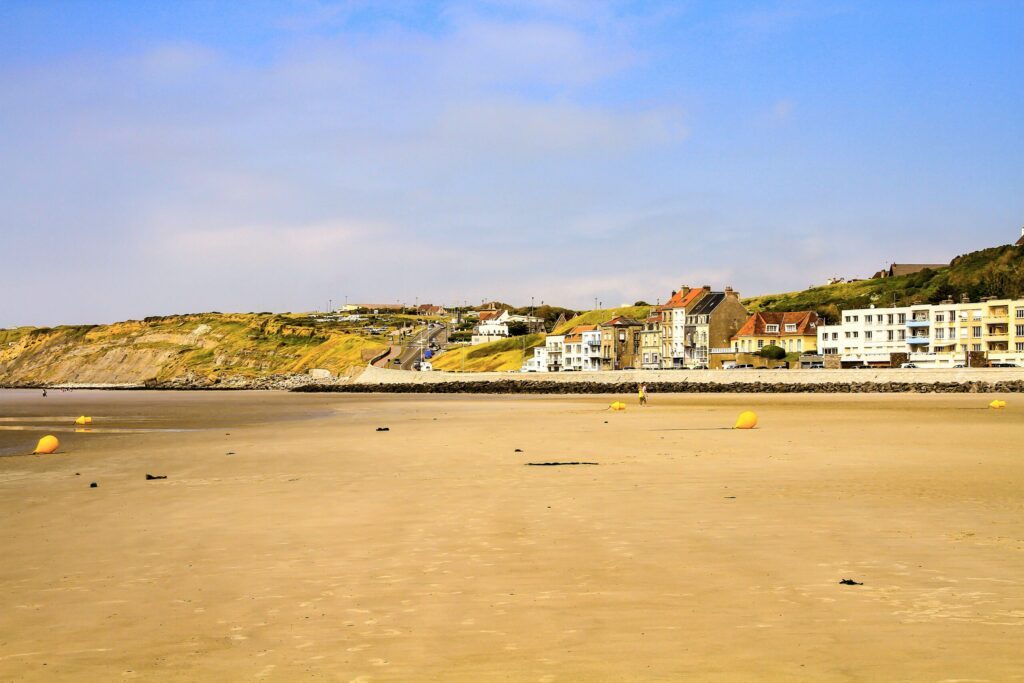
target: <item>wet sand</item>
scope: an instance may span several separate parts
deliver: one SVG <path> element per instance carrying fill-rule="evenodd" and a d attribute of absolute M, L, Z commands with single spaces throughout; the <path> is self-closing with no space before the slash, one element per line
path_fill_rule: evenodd
<path fill-rule="evenodd" d="M 992 395 L 653 395 L 650 408 L 606 412 L 609 397 L 493 397 L 248 393 L 50 392 L 0 391 L 0 453 L 25 452 L 55 426 L 64 445 L 59 455 L 0 458 L 0 680 L 464 680 L 468 681 L 773 680 L 1015 680 L 1024 675 L 1024 398 L 1008 394 L 1004 412 L 984 409 Z M 729 430 L 739 411 L 751 407 L 761 418 L 756 431 Z M 68 421 L 81 413 L 94 416 L 92 433 L 75 433 Z M 525 462 L 592 461 L 596 466 L 527 467 Z"/>

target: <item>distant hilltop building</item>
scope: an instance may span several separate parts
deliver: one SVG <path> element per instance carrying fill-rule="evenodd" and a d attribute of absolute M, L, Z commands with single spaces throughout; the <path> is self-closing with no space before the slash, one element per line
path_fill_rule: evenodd
<path fill-rule="evenodd" d="M 916 273 L 926 269 L 930 269 L 935 270 L 948 267 L 948 263 L 934 264 L 899 264 L 893 263 L 889 268 L 879 271 L 872 276 L 872 279 L 876 279 L 908 275 Z"/>
<path fill-rule="evenodd" d="M 1024 246 L 1024 227 L 1022 227 L 1021 230 L 1021 237 L 1015 242 L 1015 246 Z"/>

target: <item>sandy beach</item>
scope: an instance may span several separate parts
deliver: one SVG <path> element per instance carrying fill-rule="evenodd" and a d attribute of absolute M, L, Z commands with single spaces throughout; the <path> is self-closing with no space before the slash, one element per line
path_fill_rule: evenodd
<path fill-rule="evenodd" d="M 1010 405 L 1000 412 L 985 408 L 994 395 L 655 395 L 643 410 L 631 395 L 624 413 L 605 410 L 613 397 L 289 394 L 272 392 L 70 392 L 0 391 L 0 680 L 171 680 L 506 681 L 831 680 L 1000 681 L 1024 679 L 1024 404 L 1019 395 L 998 395 Z M 46 432 L 60 437 L 59 454 L 23 457 Z M 759 413 L 758 430 L 728 429 L 745 408 Z M 75 432 L 73 418 L 92 415 L 92 432 Z M 531 462 L 593 462 L 597 465 L 527 466 Z"/>

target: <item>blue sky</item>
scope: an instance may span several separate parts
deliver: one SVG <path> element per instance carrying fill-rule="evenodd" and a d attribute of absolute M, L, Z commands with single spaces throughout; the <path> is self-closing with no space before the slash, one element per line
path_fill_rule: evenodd
<path fill-rule="evenodd" d="M 539 301 L 577 307 L 663 298 L 678 284 L 732 286 L 747 294 L 799 289 L 833 275 L 866 276 L 891 261 L 936 261 L 1017 238 L 1024 216 L 1024 6 L 1017 1 L 784 2 L 617 2 L 558 0 L 455 2 L 6 2 L 0 4 L 0 326 L 108 321 L 176 312 L 318 309 L 329 301 Z"/>

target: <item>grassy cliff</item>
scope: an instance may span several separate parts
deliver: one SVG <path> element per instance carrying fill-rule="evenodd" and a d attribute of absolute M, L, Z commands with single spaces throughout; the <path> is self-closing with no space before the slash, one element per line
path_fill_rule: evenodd
<path fill-rule="evenodd" d="M 149 380 L 162 381 L 188 375 L 213 380 L 226 375 L 247 377 L 302 372 L 321 367 L 337 374 L 366 364 L 367 360 L 388 347 L 387 330 L 406 322 L 396 317 L 371 323 L 386 330 L 384 334 L 371 334 L 365 329 L 366 323 L 344 323 L 320 320 L 307 315 L 241 314 L 208 313 L 150 318 L 107 325 L 0 330 L 0 384 L 84 382 L 88 383 L 137 383 Z"/>
<path fill-rule="evenodd" d="M 949 267 L 935 270 L 925 270 L 911 275 L 817 287 L 798 292 L 765 295 L 748 299 L 743 302 L 750 310 L 782 311 L 815 310 L 833 322 L 837 321 L 841 309 L 865 308 L 872 304 L 877 306 L 908 305 L 915 303 L 936 303 L 947 298 L 959 299 L 965 293 L 973 302 L 984 296 L 995 296 L 1001 298 L 1024 298 L 1024 247 L 1007 245 L 973 252 L 953 259 Z"/>

